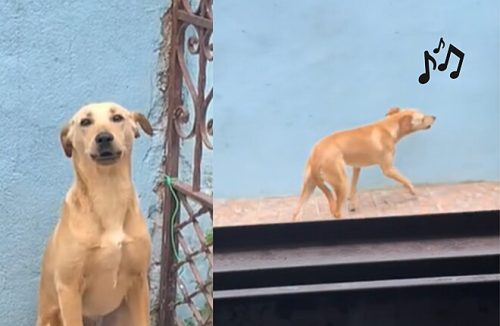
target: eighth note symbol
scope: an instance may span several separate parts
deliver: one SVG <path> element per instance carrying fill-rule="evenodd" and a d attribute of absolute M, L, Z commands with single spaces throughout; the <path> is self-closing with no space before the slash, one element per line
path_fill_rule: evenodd
<path fill-rule="evenodd" d="M 438 68 L 441 72 L 447 69 L 451 53 L 455 54 L 459 59 L 459 62 L 456 70 L 451 72 L 450 74 L 450 78 L 455 79 L 459 76 L 461 69 L 464 57 L 464 53 L 460 50 L 451 44 L 450 43 L 445 61 L 445 62 L 439 65 Z"/>
<path fill-rule="evenodd" d="M 424 84 L 426 84 L 429 80 L 430 79 L 429 62 L 430 60 L 433 64 L 433 70 L 437 69 L 436 68 L 436 60 L 430 55 L 428 51 L 426 51 L 424 52 L 425 72 L 419 76 L 419 83 Z"/>
<path fill-rule="evenodd" d="M 442 37 L 441 37 L 437 48 L 436 48 L 432 51 L 436 54 L 439 53 L 440 49 L 445 47 L 445 43 Z"/>

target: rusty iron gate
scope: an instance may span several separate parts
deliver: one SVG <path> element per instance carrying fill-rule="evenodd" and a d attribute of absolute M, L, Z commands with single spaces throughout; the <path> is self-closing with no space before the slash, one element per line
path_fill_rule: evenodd
<path fill-rule="evenodd" d="M 212 282 L 213 254 L 211 229 L 213 218 L 213 206 L 211 190 L 203 190 L 204 180 L 210 179 L 203 167 L 204 155 L 212 150 L 213 120 L 207 114 L 213 95 L 213 87 L 207 83 L 207 67 L 213 60 L 213 47 L 211 39 L 213 28 L 212 0 L 172 0 L 172 4 L 167 15 L 169 39 L 166 97 L 166 155 L 165 172 L 176 195 L 167 190 L 164 197 L 160 287 L 158 325 L 212 325 L 213 311 Z M 180 305 L 192 315 L 187 320 L 178 318 L 176 312 Z M 189 286 L 180 275 L 188 272 L 195 286 Z M 182 161 L 189 166 L 188 173 L 178 164 Z M 181 152 L 181 145 L 188 153 Z M 204 218 L 205 228 L 201 222 Z"/>

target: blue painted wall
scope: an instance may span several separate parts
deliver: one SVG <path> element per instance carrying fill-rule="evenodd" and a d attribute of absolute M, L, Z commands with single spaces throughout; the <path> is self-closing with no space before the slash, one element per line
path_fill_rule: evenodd
<path fill-rule="evenodd" d="M 93 0 L 74 2 L 52 0 L 42 1 L 3 1 L 0 10 L 0 220 L 2 227 L 2 242 L 0 246 L 0 325 L 34 325 L 40 260 L 46 240 L 57 220 L 62 199 L 72 180 L 71 162 L 64 157 L 58 141 L 59 129 L 81 105 L 91 101 L 112 100 L 150 115 L 154 121 L 162 107 L 156 89 L 156 76 L 160 35 L 160 19 L 168 4 L 165 0 L 103 1 Z M 152 191 L 162 154 L 161 138 L 140 137 L 136 143 L 134 158 L 134 180 L 141 200 L 142 212 L 151 219 L 155 213 L 157 197 Z"/>
<path fill-rule="evenodd" d="M 398 147 L 396 166 L 415 183 L 455 182 L 480 179 L 499 180 L 499 124 L 499 4 L 498 0 L 394 1 L 388 0 L 366 1 L 338 0 L 334 1 L 316 0 L 303 1 L 265 0 L 243 1 L 219 0 L 214 4 L 215 20 L 215 44 L 218 55 L 214 72 L 215 92 L 214 103 L 217 107 L 215 170 L 216 197 L 248 197 L 293 194 L 299 193 L 304 165 L 312 145 L 319 139 L 336 130 L 348 128 L 380 119 L 392 105 L 419 107 L 438 118 L 434 128 L 403 140 Z M 460 78 L 453 80 L 449 78 L 450 69 L 446 72 L 433 72 L 429 83 L 420 85 L 417 78 L 423 71 L 423 52 L 437 47 L 440 36 L 466 53 Z M 395 185 L 393 181 L 386 179 L 376 167 L 361 172 L 360 187 Z M 445 50 L 436 55 L 439 64 L 443 60 Z"/>

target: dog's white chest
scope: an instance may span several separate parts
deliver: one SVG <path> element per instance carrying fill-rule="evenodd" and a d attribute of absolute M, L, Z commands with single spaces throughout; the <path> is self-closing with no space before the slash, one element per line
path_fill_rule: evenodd
<path fill-rule="evenodd" d="M 110 247 L 116 249 L 121 249 L 123 243 L 126 237 L 126 236 L 122 229 L 117 229 L 119 230 L 106 231 L 101 237 L 101 247 Z"/>
<path fill-rule="evenodd" d="M 112 230 L 106 231 L 98 238 L 98 243 L 91 250 L 91 254 L 87 262 L 85 280 L 85 291 L 83 299 L 83 306 L 84 314 L 88 316 L 95 316 L 107 314 L 117 307 L 120 303 L 124 294 L 123 278 L 121 269 L 123 258 L 124 246 L 126 235 L 121 228 Z"/>
<path fill-rule="evenodd" d="M 125 242 L 126 236 L 122 229 L 117 229 L 104 232 L 101 237 L 95 263 L 98 265 L 98 270 L 109 273 L 113 276 L 113 287 L 115 287 L 119 276 L 123 253 L 123 247 Z"/>
<path fill-rule="evenodd" d="M 112 269 L 118 269 L 121 261 L 124 241 L 126 236 L 123 230 L 115 230 L 111 231 L 107 231 L 101 236 L 98 255 L 99 265 L 107 270 Z"/>

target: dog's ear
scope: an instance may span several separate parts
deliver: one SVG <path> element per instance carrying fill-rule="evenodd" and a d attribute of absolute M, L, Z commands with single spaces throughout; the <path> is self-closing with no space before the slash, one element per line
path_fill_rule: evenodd
<path fill-rule="evenodd" d="M 387 116 L 398 113 L 399 111 L 400 113 L 400 108 L 398 107 L 394 107 L 390 108 L 386 114 L 386 116 Z"/>
<path fill-rule="evenodd" d="M 60 135 L 60 141 L 63 148 L 64 152 L 67 157 L 71 157 L 72 155 L 72 151 L 73 147 L 71 141 L 68 136 L 70 129 L 70 124 L 66 124 L 61 130 Z"/>
<path fill-rule="evenodd" d="M 400 131 L 403 135 L 405 135 L 409 133 L 413 130 L 412 121 L 412 116 L 410 115 L 405 115 L 399 119 L 399 123 Z"/>
<path fill-rule="evenodd" d="M 153 129 L 150 123 L 146 117 L 141 113 L 136 112 L 132 112 L 132 119 L 134 123 L 134 132 L 135 138 L 138 138 L 140 135 L 137 125 L 138 124 L 141 128 L 147 135 L 152 136 L 153 134 Z"/>

